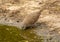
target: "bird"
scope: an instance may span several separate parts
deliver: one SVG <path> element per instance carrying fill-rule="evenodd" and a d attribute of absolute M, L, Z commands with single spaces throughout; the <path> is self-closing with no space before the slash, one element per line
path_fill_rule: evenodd
<path fill-rule="evenodd" d="M 20 25 L 20 29 L 26 29 L 26 28 L 31 26 L 38 20 L 40 15 L 40 11 L 35 11 L 37 12 L 32 12 L 32 13 L 27 15 L 21 23 Z"/>

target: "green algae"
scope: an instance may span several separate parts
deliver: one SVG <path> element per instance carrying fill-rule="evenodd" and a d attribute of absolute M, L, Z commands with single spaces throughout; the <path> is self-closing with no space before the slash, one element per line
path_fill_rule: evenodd
<path fill-rule="evenodd" d="M 33 33 L 33 30 L 32 33 L 30 29 L 26 30 L 21 30 L 18 28 L 13 26 L 1 25 L 0 26 L 0 42 L 43 42 L 43 40 L 41 36 L 37 36 L 37 35 Z"/>

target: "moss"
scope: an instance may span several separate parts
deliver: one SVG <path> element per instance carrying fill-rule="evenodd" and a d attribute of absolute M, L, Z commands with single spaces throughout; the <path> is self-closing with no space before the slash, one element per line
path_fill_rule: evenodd
<path fill-rule="evenodd" d="M 27 29 L 29 30 L 23 30 L 17 29 L 17 28 L 12 26 L 0 25 L 0 42 L 40 42 L 44 41 L 40 38 L 42 37 L 40 37 L 35 34 L 30 32 L 32 30 Z"/>

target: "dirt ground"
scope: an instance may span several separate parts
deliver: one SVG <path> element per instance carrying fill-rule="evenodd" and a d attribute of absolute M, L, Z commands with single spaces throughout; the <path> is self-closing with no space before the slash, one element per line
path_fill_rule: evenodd
<path fill-rule="evenodd" d="M 37 11 L 38 10 L 39 10 L 43 7 L 44 7 L 43 11 L 42 11 L 40 16 L 36 23 L 34 24 L 37 25 L 31 28 L 29 28 L 26 30 L 28 33 L 28 29 L 31 33 L 32 32 L 38 36 L 43 36 L 44 40 L 43 42 L 60 42 L 60 0 L 8 0 L 10 1 L 6 0 L 0 0 L 0 24 L 2 24 L 12 26 L 17 26 L 18 27 L 25 17 L 26 16 L 29 14 L 30 14 Z M 26 33 L 25 31 L 24 33 Z M 23 33 L 22 35 L 24 35 Z M 29 17 L 28 16 L 28 18 L 29 18 Z M 25 34 L 25 36 L 26 36 L 26 35 Z"/>

